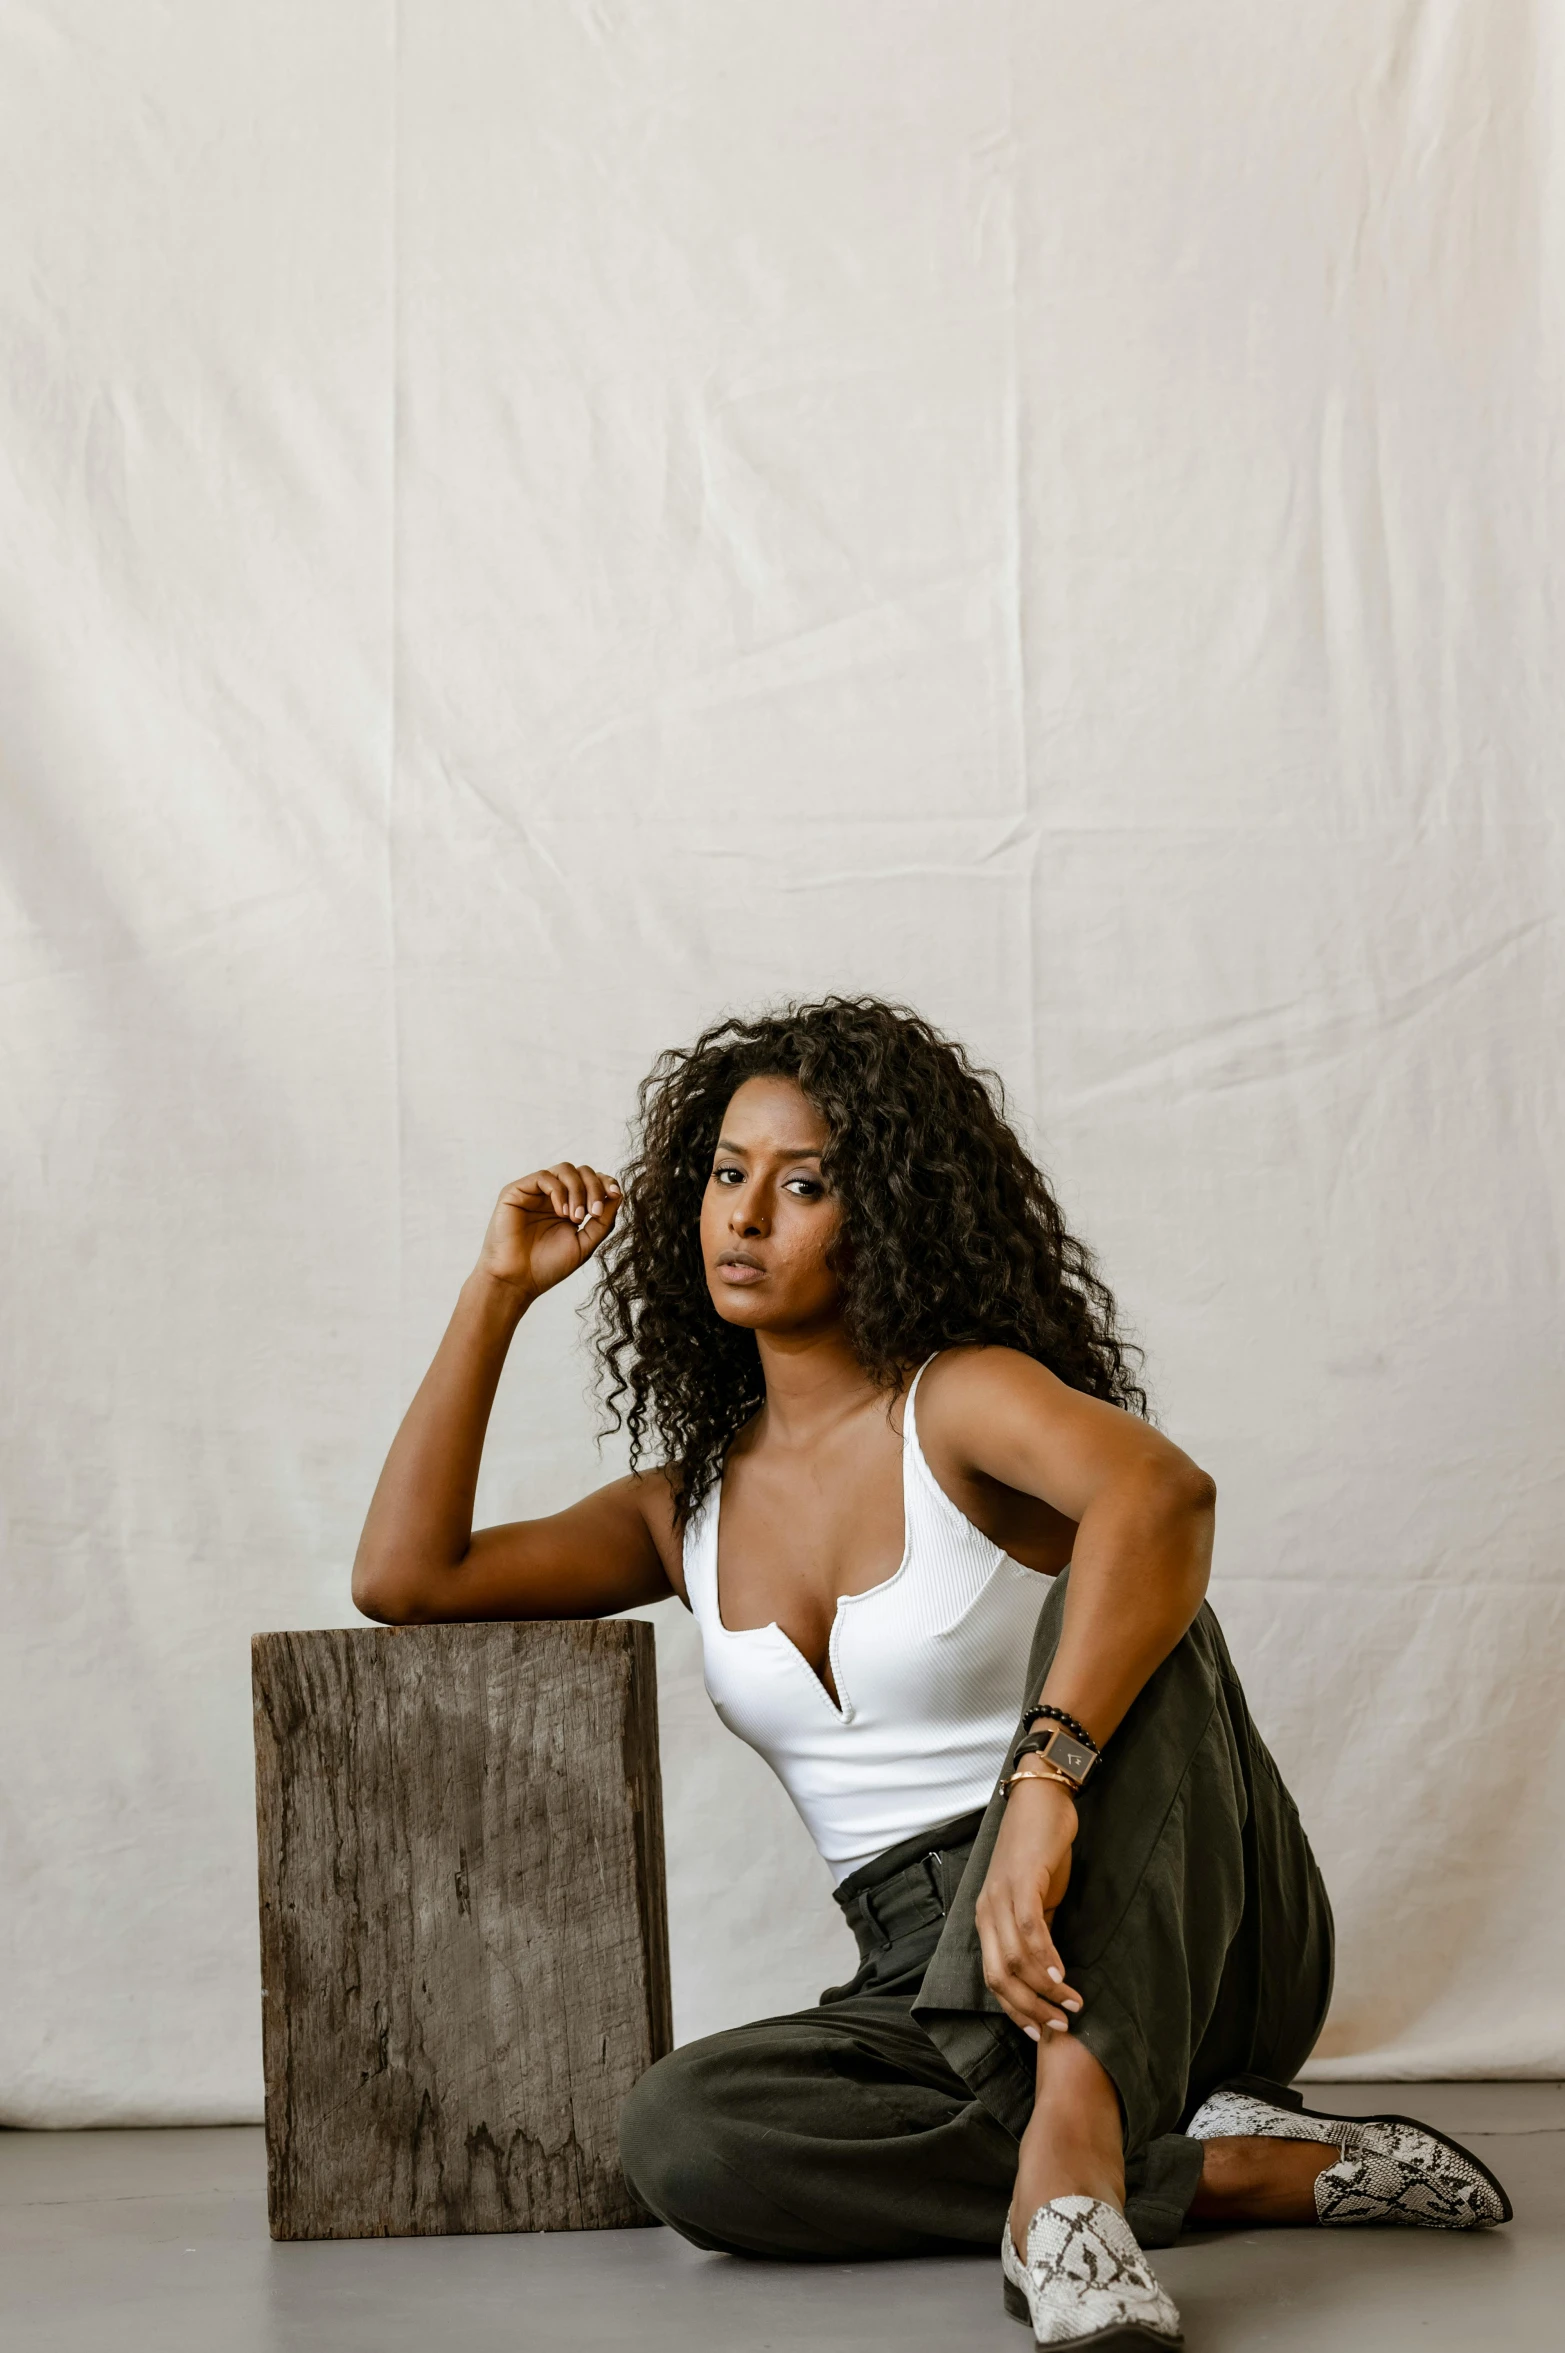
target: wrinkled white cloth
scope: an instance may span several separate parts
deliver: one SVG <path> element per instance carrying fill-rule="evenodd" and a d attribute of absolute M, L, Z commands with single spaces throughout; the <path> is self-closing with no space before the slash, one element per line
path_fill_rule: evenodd
<path fill-rule="evenodd" d="M 36 0 L 0 19 L 0 879 L 4 1640 L 0 1644 L 0 2119 L 53 2125 L 252 2117 L 261 2102 L 247 1636 L 349 1618 L 347 1567 L 377 1469 L 505 1179 L 567 1153 L 613 1166 L 643 1070 L 723 1006 L 840 986 L 907 996 L 1005 1072 L 1018 1113 L 1144 1338 L 1161 1418 L 1220 1484 L 1215 1606 L 1329 1878 L 1342 1942 L 1324 2065 L 1361 2074 L 1564 2073 L 1561 1753 L 1560 743 L 1561 74 L 1552 23 L 1468 0 L 1297 11 L 952 0 L 854 5 L 512 8 Z M 824 1869 L 767 1768 L 711 1720 L 691 1624 L 672 1604 L 658 1612 L 677 2027 L 683 2037 L 796 2005 L 852 1967 Z M 480 1512 L 556 1507 L 599 1478 L 568 1290 L 529 1318 L 497 1406 Z"/>

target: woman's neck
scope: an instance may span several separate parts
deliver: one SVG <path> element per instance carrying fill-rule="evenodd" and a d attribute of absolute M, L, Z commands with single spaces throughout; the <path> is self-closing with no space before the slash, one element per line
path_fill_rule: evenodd
<path fill-rule="evenodd" d="M 826 1429 L 885 1394 L 871 1378 L 855 1354 L 839 1322 L 813 1333 L 759 1331 L 756 1336 L 766 1393 L 764 1409 L 770 1435 L 788 1447 L 809 1447 Z"/>

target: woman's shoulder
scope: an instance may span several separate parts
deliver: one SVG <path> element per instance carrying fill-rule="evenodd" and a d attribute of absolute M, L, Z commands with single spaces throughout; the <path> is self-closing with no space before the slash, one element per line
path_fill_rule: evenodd
<path fill-rule="evenodd" d="M 1035 1396 L 1043 1389 L 1056 1390 L 1062 1385 L 1037 1359 L 1010 1347 L 977 1344 L 948 1347 L 928 1359 L 917 1376 L 917 1411 L 922 1416 L 927 1409 L 961 1412 Z"/>
<path fill-rule="evenodd" d="M 927 1361 L 918 1381 L 915 1409 L 917 1437 L 927 1459 L 931 1448 L 948 1463 L 983 1463 L 997 1433 L 1046 1426 L 1076 1397 L 1046 1366 L 1022 1351 L 996 1344 L 950 1347 Z"/>

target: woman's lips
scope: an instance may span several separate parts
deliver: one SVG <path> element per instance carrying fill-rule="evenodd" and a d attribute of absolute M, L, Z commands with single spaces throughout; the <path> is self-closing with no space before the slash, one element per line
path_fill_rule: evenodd
<path fill-rule="evenodd" d="M 716 1270 L 720 1280 L 731 1286 L 746 1286 L 754 1284 L 765 1278 L 765 1270 L 761 1267 L 735 1262 L 719 1262 Z"/>

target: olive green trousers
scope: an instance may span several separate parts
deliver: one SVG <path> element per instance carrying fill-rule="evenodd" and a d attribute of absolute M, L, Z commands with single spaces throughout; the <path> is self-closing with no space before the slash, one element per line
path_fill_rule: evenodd
<path fill-rule="evenodd" d="M 997 1791 L 984 1811 L 930 1829 L 859 1869 L 835 1891 L 860 1947 L 860 1971 L 810 2009 L 685 2044 L 648 2071 L 625 2104 L 621 2153 L 630 2187 L 649 2210 L 703 2249 L 794 2259 L 901 2257 L 998 2244 L 1033 2098 L 1035 2050 L 985 1987 L 974 1910 L 1004 1809 Z M 1310 2052 L 1325 2016 L 1332 1979 L 1332 1921 L 1325 1890 L 1294 1806 L 1252 1721 L 1214 1614 L 1208 1606 L 1143 1690 L 1081 1794 L 1070 1887 L 1053 1920 L 1055 1941 L 1084 2007 L 1071 2026 L 1113 2079 L 1123 2107 L 1129 2222 L 1143 2246 L 1167 2245 L 1182 2228 L 1200 2176 L 1202 2146 L 1179 2129 L 1213 2088 L 1238 2073 L 1289 2081 Z M 1059 1639 L 1067 1583 L 1060 1576 L 1042 1607 L 1026 1689 L 1039 1689 Z"/>

